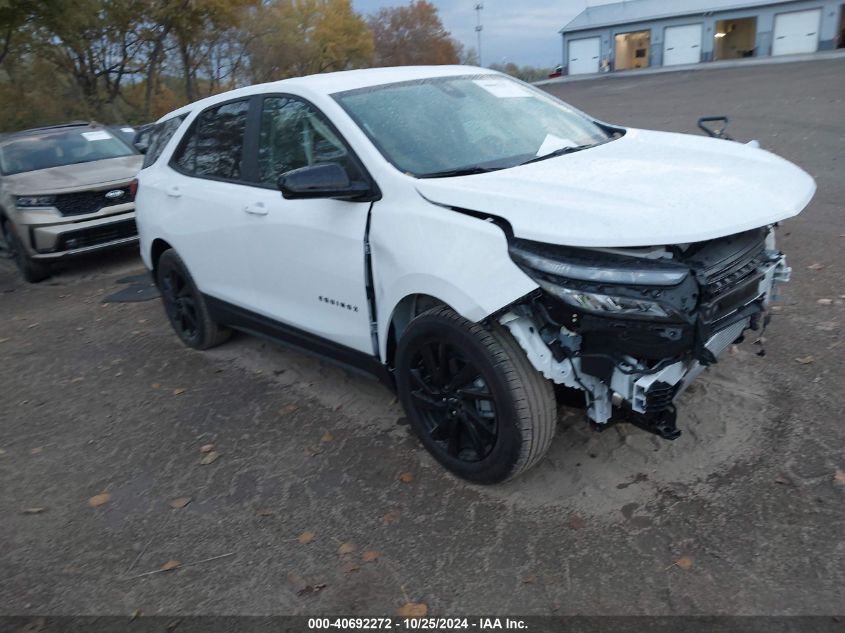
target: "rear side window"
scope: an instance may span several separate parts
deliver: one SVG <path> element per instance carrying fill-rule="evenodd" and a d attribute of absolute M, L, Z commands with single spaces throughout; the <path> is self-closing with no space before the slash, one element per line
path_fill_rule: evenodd
<path fill-rule="evenodd" d="M 249 106 L 247 99 L 228 103 L 205 110 L 197 118 L 183 140 L 174 157 L 173 163 L 180 171 L 192 176 L 216 179 L 236 180 L 241 178 L 242 168 L 244 134 Z"/>
<path fill-rule="evenodd" d="M 142 169 L 148 167 L 156 162 L 160 156 L 164 148 L 187 116 L 187 114 L 183 114 L 172 118 L 157 124 L 149 131 L 148 148 L 143 161 Z M 146 135 L 142 131 L 139 136 Z"/>

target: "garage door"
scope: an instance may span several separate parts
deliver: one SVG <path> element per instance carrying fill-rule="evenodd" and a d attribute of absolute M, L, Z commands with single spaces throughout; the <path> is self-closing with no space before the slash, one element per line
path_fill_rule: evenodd
<path fill-rule="evenodd" d="M 668 66 L 684 64 L 695 64 L 701 62 L 702 24 L 696 24 L 665 28 L 664 41 L 663 66 Z"/>
<path fill-rule="evenodd" d="M 596 37 L 569 41 L 569 48 L 568 71 L 570 75 L 578 74 L 595 73 L 599 73 L 600 51 L 600 38 Z"/>
<path fill-rule="evenodd" d="M 814 9 L 805 11 L 786 13 L 776 15 L 775 20 L 772 55 L 781 55 L 816 52 L 818 48 L 821 9 Z"/>

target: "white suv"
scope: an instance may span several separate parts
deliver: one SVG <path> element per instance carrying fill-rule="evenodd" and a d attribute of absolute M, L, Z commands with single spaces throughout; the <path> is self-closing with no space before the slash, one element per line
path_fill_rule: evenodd
<path fill-rule="evenodd" d="M 600 429 L 621 416 L 670 440 L 678 436 L 672 399 L 745 330 L 762 328 L 775 282 L 788 280 L 789 270 L 772 237 L 775 223 L 801 212 L 816 191 L 812 178 L 796 166 L 756 147 L 722 140 L 625 128 L 598 121 L 530 86 L 486 69 L 462 67 L 407 67 L 326 74 L 248 87 L 202 100 L 161 119 L 138 182 L 137 215 L 143 258 L 158 282 L 170 321 L 184 343 L 199 350 L 221 343 L 233 328 L 283 341 L 381 376 L 396 389 L 416 433 L 436 459 L 457 475 L 481 483 L 496 483 L 532 467 L 550 446 L 557 420 L 554 384 L 583 391 L 588 419 Z"/>

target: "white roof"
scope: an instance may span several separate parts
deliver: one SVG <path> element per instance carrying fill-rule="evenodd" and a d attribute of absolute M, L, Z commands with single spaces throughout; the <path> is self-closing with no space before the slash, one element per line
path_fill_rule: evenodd
<path fill-rule="evenodd" d="M 480 67 L 456 65 L 440 65 L 436 66 L 408 66 L 364 69 L 318 74 L 253 85 L 219 94 L 194 102 L 165 115 L 162 119 L 203 108 L 214 103 L 249 95 L 270 92 L 285 92 L 291 90 L 327 95 L 362 88 L 406 81 L 440 77 L 483 74 L 500 74 L 495 71 Z"/>
<path fill-rule="evenodd" d="M 695 14 L 701 14 L 720 11 L 776 4 L 791 0 L 629 0 L 625 1 L 589 7 L 579 14 L 561 30 L 562 33 L 649 20 Z"/>

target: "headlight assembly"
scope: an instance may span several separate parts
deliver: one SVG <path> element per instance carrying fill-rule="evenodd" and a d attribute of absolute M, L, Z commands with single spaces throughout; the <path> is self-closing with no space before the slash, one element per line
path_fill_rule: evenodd
<path fill-rule="evenodd" d="M 55 195 L 34 195 L 32 196 L 18 196 L 16 199 L 16 206 L 19 208 L 28 208 L 49 207 L 53 205 L 55 201 Z"/>
<path fill-rule="evenodd" d="M 542 289 L 550 294 L 575 307 L 585 311 L 610 315 L 629 316 L 633 315 L 657 318 L 670 318 L 670 313 L 659 304 L 653 301 L 615 296 L 572 289 L 554 284 L 544 280 L 536 280 Z"/>

